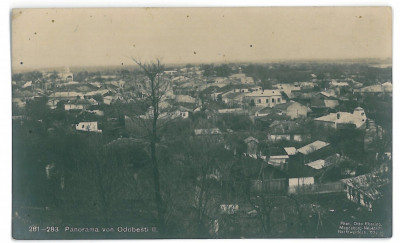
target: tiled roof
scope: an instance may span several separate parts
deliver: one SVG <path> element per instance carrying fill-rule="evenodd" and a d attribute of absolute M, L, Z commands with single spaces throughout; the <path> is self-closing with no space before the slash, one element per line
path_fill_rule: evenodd
<path fill-rule="evenodd" d="M 370 198 L 374 200 L 376 200 L 382 197 L 382 193 L 380 189 L 382 187 L 388 184 L 389 182 L 389 178 L 378 172 L 373 172 L 375 173 L 371 173 L 347 179 L 342 179 L 342 182 L 354 188 Z"/>

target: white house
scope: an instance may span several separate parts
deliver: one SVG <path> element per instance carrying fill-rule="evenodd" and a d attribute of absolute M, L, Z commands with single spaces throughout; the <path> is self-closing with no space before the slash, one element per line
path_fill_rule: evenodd
<path fill-rule="evenodd" d="M 98 125 L 97 121 L 95 122 L 81 122 L 78 124 L 76 124 L 76 130 L 78 131 L 95 132 L 100 133 L 103 131 L 98 129 Z"/>
<path fill-rule="evenodd" d="M 244 98 L 245 101 L 250 104 L 254 103 L 254 105 L 259 106 L 268 107 L 272 107 L 278 104 L 286 103 L 286 100 L 283 99 L 282 96 L 281 92 L 278 90 L 258 90 L 260 91 L 256 91 L 249 93 L 245 93 L 245 97 Z"/>
<path fill-rule="evenodd" d="M 292 119 L 303 117 L 307 117 L 307 113 L 311 110 L 306 106 L 294 101 L 292 101 L 285 103 L 281 104 L 277 104 L 274 108 L 271 108 L 276 111 L 276 113 L 288 116 L 289 117 Z"/>
<path fill-rule="evenodd" d="M 85 108 L 83 104 L 77 104 L 67 103 L 69 104 L 64 104 L 64 110 L 68 111 L 71 110 L 83 110 Z"/>
<path fill-rule="evenodd" d="M 367 118 L 365 114 L 364 109 L 360 107 L 358 107 L 354 109 L 353 113 L 345 112 L 330 113 L 330 114 L 320 117 L 314 119 L 315 122 L 322 125 L 331 127 L 336 129 L 337 128 L 348 126 L 352 126 L 356 128 L 361 128 L 366 122 Z"/>

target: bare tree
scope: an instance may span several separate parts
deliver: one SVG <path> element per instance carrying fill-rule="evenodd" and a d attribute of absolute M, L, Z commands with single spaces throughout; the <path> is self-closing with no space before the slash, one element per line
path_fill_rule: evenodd
<path fill-rule="evenodd" d="M 159 59 L 158 61 L 149 63 L 143 63 L 136 59 L 132 58 L 134 62 L 138 65 L 143 72 L 145 77 L 144 79 L 139 80 L 140 86 L 139 88 L 141 92 L 143 102 L 149 107 L 150 111 L 147 116 L 143 117 L 143 119 L 139 119 L 146 129 L 150 145 L 150 158 L 152 166 L 155 200 L 157 207 L 158 228 L 162 231 L 164 226 L 165 206 L 161 195 L 160 176 L 157 154 L 157 141 L 159 140 L 158 129 L 158 122 L 160 114 L 160 104 L 163 99 L 164 98 L 169 85 L 163 75 L 164 68 Z"/>

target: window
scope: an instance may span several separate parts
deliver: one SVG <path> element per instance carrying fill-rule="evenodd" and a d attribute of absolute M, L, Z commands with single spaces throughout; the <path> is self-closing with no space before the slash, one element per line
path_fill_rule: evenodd
<path fill-rule="evenodd" d="M 266 103 L 269 103 L 269 99 L 266 99 Z"/>
<path fill-rule="evenodd" d="M 82 128 L 84 128 L 84 125 L 82 125 Z"/>
<path fill-rule="evenodd" d="M 258 99 L 258 103 L 261 103 L 261 99 Z"/>
<path fill-rule="evenodd" d="M 364 116 L 366 114 L 363 112 L 362 111 L 361 116 Z"/>
<path fill-rule="evenodd" d="M 272 103 L 276 102 L 275 101 L 274 97 L 273 99 L 272 97 Z"/>
<path fill-rule="evenodd" d="M 277 100 L 278 104 L 280 102 L 280 98 L 278 98 Z"/>

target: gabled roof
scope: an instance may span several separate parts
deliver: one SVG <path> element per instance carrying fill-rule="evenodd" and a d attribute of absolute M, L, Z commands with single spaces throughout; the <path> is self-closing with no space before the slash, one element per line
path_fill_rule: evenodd
<path fill-rule="evenodd" d="M 350 186 L 359 191 L 373 200 L 376 200 L 382 197 L 382 193 L 380 189 L 384 186 L 388 184 L 389 184 L 390 181 L 388 177 L 383 174 L 379 172 L 374 172 L 367 174 L 363 175 L 352 178 L 346 179 L 342 179 L 341 181 L 347 185 Z"/>
<path fill-rule="evenodd" d="M 326 97 L 331 98 L 336 98 L 336 96 L 334 94 L 326 92 L 327 91 L 323 91 L 318 94 L 320 94 Z"/>
<path fill-rule="evenodd" d="M 315 161 L 314 161 L 307 164 L 306 165 L 312 168 L 317 170 L 321 169 L 325 167 L 325 160 L 320 159 Z"/>
<path fill-rule="evenodd" d="M 303 148 L 299 148 L 297 151 L 302 154 L 307 155 L 311 153 L 321 149 L 331 144 L 318 140 L 316 141 L 314 141 L 314 142 L 302 147 Z"/>
<path fill-rule="evenodd" d="M 338 112 L 336 113 L 331 113 L 327 115 L 321 117 L 315 118 L 315 121 L 320 121 L 336 123 L 341 124 L 353 124 L 358 128 L 362 126 L 366 121 L 366 118 L 347 112 Z"/>
<path fill-rule="evenodd" d="M 275 105 L 273 108 L 274 109 L 287 110 L 288 108 L 289 107 L 293 105 L 298 105 L 302 106 L 306 108 L 308 108 L 308 107 L 299 103 L 295 101 L 291 101 L 289 102 L 288 102 L 280 104 Z"/>
<path fill-rule="evenodd" d="M 351 159 L 346 156 L 345 156 L 338 154 L 334 154 L 325 158 L 325 166 L 332 166 L 334 165 L 343 166 L 344 161 L 345 162 L 349 162 L 354 164 L 356 163 L 355 161 Z"/>
<path fill-rule="evenodd" d="M 338 106 L 339 105 L 339 101 L 337 100 L 324 100 L 324 103 L 325 107 L 334 108 Z"/>
<path fill-rule="evenodd" d="M 383 87 L 381 86 L 383 85 L 377 84 L 375 85 L 367 86 L 360 89 L 361 92 L 377 92 L 379 93 L 384 91 Z"/>
<path fill-rule="evenodd" d="M 297 149 L 294 147 L 285 147 L 284 149 L 286 153 L 290 156 L 291 155 L 295 155 L 297 153 Z"/>
<path fill-rule="evenodd" d="M 231 93 L 226 93 L 222 95 L 223 98 L 234 99 L 238 99 L 244 96 L 244 93 L 237 92 L 233 92 Z"/>
<path fill-rule="evenodd" d="M 100 90 L 92 91 L 85 94 L 87 96 L 102 95 L 104 95 L 108 93 L 110 91 L 106 89 L 102 89 Z"/>

